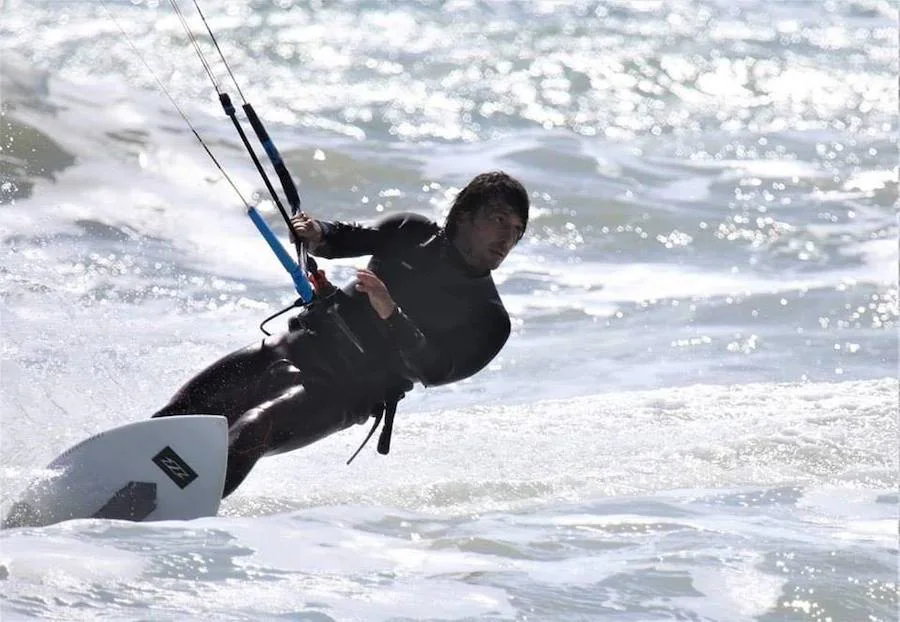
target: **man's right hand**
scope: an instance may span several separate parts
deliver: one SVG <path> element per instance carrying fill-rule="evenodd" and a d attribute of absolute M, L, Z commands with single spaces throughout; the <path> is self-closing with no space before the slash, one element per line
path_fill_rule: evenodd
<path fill-rule="evenodd" d="M 321 225 L 315 220 L 309 217 L 303 212 L 299 212 L 290 219 L 292 231 L 295 238 L 306 243 L 309 251 L 313 253 L 322 241 L 323 234 Z"/>

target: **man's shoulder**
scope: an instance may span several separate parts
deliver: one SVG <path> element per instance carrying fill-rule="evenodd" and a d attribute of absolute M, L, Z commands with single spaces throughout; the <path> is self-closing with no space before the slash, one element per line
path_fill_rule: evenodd
<path fill-rule="evenodd" d="M 418 238 L 427 238 L 435 235 L 440 231 L 440 227 L 433 221 L 420 214 L 409 212 L 401 212 L 403 213 L 392 214 L 381 219 L 377 224 L 377 228 L 382 231 L 393 231 Z"/>

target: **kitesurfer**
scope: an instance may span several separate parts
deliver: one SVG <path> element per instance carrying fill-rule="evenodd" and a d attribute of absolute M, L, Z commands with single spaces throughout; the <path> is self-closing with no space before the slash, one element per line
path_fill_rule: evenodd
<path fill-rule="evenodd" d="M 356 280 L 341 290 L 321 281 L 317 297 L 289 322 L 290 330 L 225 356 L 190 380 L 155 417 L 198 413 L 223 414 L 229 421 L 229 455 L 223 498 L 240 485 L 259 458 L 300 448 L 375 415 L 373 430 L 384 420 L 378 451 L 387 454 L 396 402 L 417 382 L 427 386 L 447 384 L 474 375 L 498 354 L 510 334 L 510 321 L 491 275 L 523 236 L 528 222 L 529 198 L 522 184 L 506 173 L 497 171 L 478 175 L 458 193 L 442 227 L 415 213 L 389 216 L 372 226 L 316 220 L 301 212 L 289 221 L 295 237 L 305 242 L 313 255 L 329 258 L 371 255 L 367 268 L 358 270 Z"/>

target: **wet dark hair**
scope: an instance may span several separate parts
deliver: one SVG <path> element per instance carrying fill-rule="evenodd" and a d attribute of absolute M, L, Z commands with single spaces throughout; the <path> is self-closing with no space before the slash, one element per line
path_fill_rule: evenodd
<path fill-rule="evenodd" d="M 524 187 L 519 181 L 502 171 L 494 171 L 480 174 L 475 177 L 458 193 L 446 218 L 444 226 L 447 237 L 451 239 L 455 236 L 459 220 L 466 214 L 473 215 L 481 206 L 491 204 L 504 204 L 508 206 L 523 220 L 523 231 L 527 227 L 529 208 L 529 200 L 528 195 Z"/>

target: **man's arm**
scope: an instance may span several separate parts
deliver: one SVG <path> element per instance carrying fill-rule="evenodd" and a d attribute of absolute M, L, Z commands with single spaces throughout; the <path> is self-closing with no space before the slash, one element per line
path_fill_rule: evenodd
<path fill-rule="evenodd" d="M 370 226 L 361 225 L 354 223 L 315 221 L 320 227 L 322 232 L 320 242 L 312 251 L 318 256 L 328 259 L 376 254 L 393 245 L 398 239 L 411 233 L 417 237 L 428 238 L 420 232 L 426 228 L 430 236 L 438 232 L 438 227 L 433 222 L 418 214 L 405 213 L 390 216 Z"/>
<path fill-rule="evenodd" d="M 445 384 L 471 376 L 493 359 L 508 339 L 510 328 L 509 316 L 499 301 L 491 303 L 488 307 L 476 313 L 471 313 L 466 323 L 456 328 L 427 337 L 392 299 L 383 282 L 373 273 L 367 270 L 359 270 L 358 275 L 357 289 L 366 293 L 373 308 L 384 323 L 405 367 L 405 377 L 413 382 L 418 381 L 427 386 Z"/>
<path fill-rule="evenodd" d="M 306 243 L 310 253 L 328 259 L 375 254 L 395 241 L 398 237 L 408 235 L 421 235 L 426 232 L 425 238 L 438 232 L 439 228 L 436 224 L 421 215 L 410 213 L 403 213 L 389 216 L 371 226 L 335 221 L 327 221 L 310 218 L 307 214 L 301 212 L 291 218 L 291 227 L 294 237 Z"/>
<path fill-rule="evenodd" d="M 385 321 L 405 366 L 407 379 L 417 381 L 428 387 L 451 383 L 472 376 L 483 368 L 499 353 L 510 335 L 510 324 L 508 316 L 502 306 L 496 303 L 491 308 L 475 315 L 469 323 L 452 330 L 426 337 L 398 306 Z"/>

